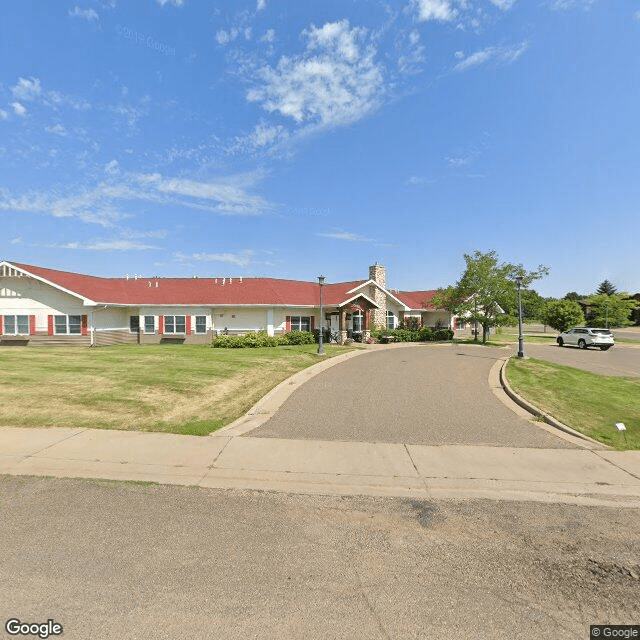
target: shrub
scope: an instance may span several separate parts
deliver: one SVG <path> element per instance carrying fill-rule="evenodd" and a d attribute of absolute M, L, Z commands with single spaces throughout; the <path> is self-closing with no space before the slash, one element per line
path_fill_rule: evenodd
<path fill-rule="evenodd" d="M 281 336 L 287 339 L 285 344 L 294 345 L 312 344 L 315 342 L 315 338 L 314 333 L 305 331 L 291 331 L 286 333 Z"/>
<path fill-rule="evenodd" d="M 443 341 L 452 340 L 454 335 L 454 331 L 448 328 L 440 328 L 442 329 L 437 329 L 431 332 L 431 336 L 427 339 L 435 341 Z"/>
<path fill-rule="evenodd" d="M 325 327 L 323 330 L 323 342 L 327 345 L 330 341 L 331 332 L 329 328 Z M 317 327 L 313 332 L 314 337 L 314 341 L 319 344 L 319 333 L 320 331 Z"/>

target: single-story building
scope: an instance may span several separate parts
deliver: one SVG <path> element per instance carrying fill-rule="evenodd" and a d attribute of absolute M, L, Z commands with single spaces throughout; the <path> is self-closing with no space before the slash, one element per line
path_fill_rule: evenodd
<path fill-rule="evenodd" d="M 271 336 L 293 330 L 313 330 L 320 326 L 320 287 L 318 282 L 299 281 L 270 278 L 176 278 L 129 276 L 122 278 L 106 278 L 67 272 L 3 260 L 0 264 L 0 344 L 104 346 L 116 344 L 173 342 L 206 343 L 220 333 L 236 334 L 264 330 Z M 353 333 L 360 333 L 366 339 L 373 325 L 395 329 L 403 320 L 419 326 L 448 327 L 459 333 L 468 331 L 468 324 L 445 311 L 433 308 L 429 303 L 436 291 L 399 291 L 386 289 L 386 268 L 377 263 L 369 268 L 369 279 L 322 285 L 324 324 L 340 343 Z"/>

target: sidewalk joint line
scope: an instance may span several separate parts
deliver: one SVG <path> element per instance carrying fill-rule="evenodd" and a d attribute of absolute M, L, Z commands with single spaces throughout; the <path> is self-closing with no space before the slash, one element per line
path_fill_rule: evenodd
<path fill-rule="evenodd" d="M 75 433 L 71 434 L 62 439 L 50 444 L 43 448 L 33 453 L 25 455 L 25 459 L 33 457 L 43 452 L 52 447 L 62 443 L 69 439 L 79 435 L 89 430 L 86 427 Z"/>
<path fill-rule="evenodd" d="M 602 460 L 608 463 L 636 479 L 640 480 L 640 476 L 635 474 L 628 470 L 621 467 L 612 461 L 607 459 L 600 455 L 597 450 L 590 450 L 595 454 Z"/>

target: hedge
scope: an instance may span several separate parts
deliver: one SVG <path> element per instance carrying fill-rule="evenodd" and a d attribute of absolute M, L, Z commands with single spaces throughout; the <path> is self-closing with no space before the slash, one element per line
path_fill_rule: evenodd
<path fill-rule="evenodd" d="M 249 332 L 242 336 L 219 335 L 212 340 L 212 346 L 215 348 L 248 348 L 271 347 L 286 345 L 293 345 L 312 344 L 316 341 L 313 332 L 299 331 L 293 331 L 277 336 L 269 336 L 266 331 L 259 331 L 257 332 Z"/>

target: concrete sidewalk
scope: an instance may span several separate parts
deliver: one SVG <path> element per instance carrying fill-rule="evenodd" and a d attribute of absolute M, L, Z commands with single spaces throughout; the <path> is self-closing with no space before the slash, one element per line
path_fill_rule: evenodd
<path fill-rule="evenodd" d="M 640 507 L 640 451 L 620 452 L 607 450 L 522 448 L 460 445 L 439 446 L 241 437 L 223 434 L 213 437 L 82 429 L 28 429 L 0 427 L 0 474 L 95 478 L 154 482 L 215 488 L 272 490 L 313 494 L 395 496 L 423 498 L 453 497 L 510 500 L 529 500 L 577 504 Z"/>

